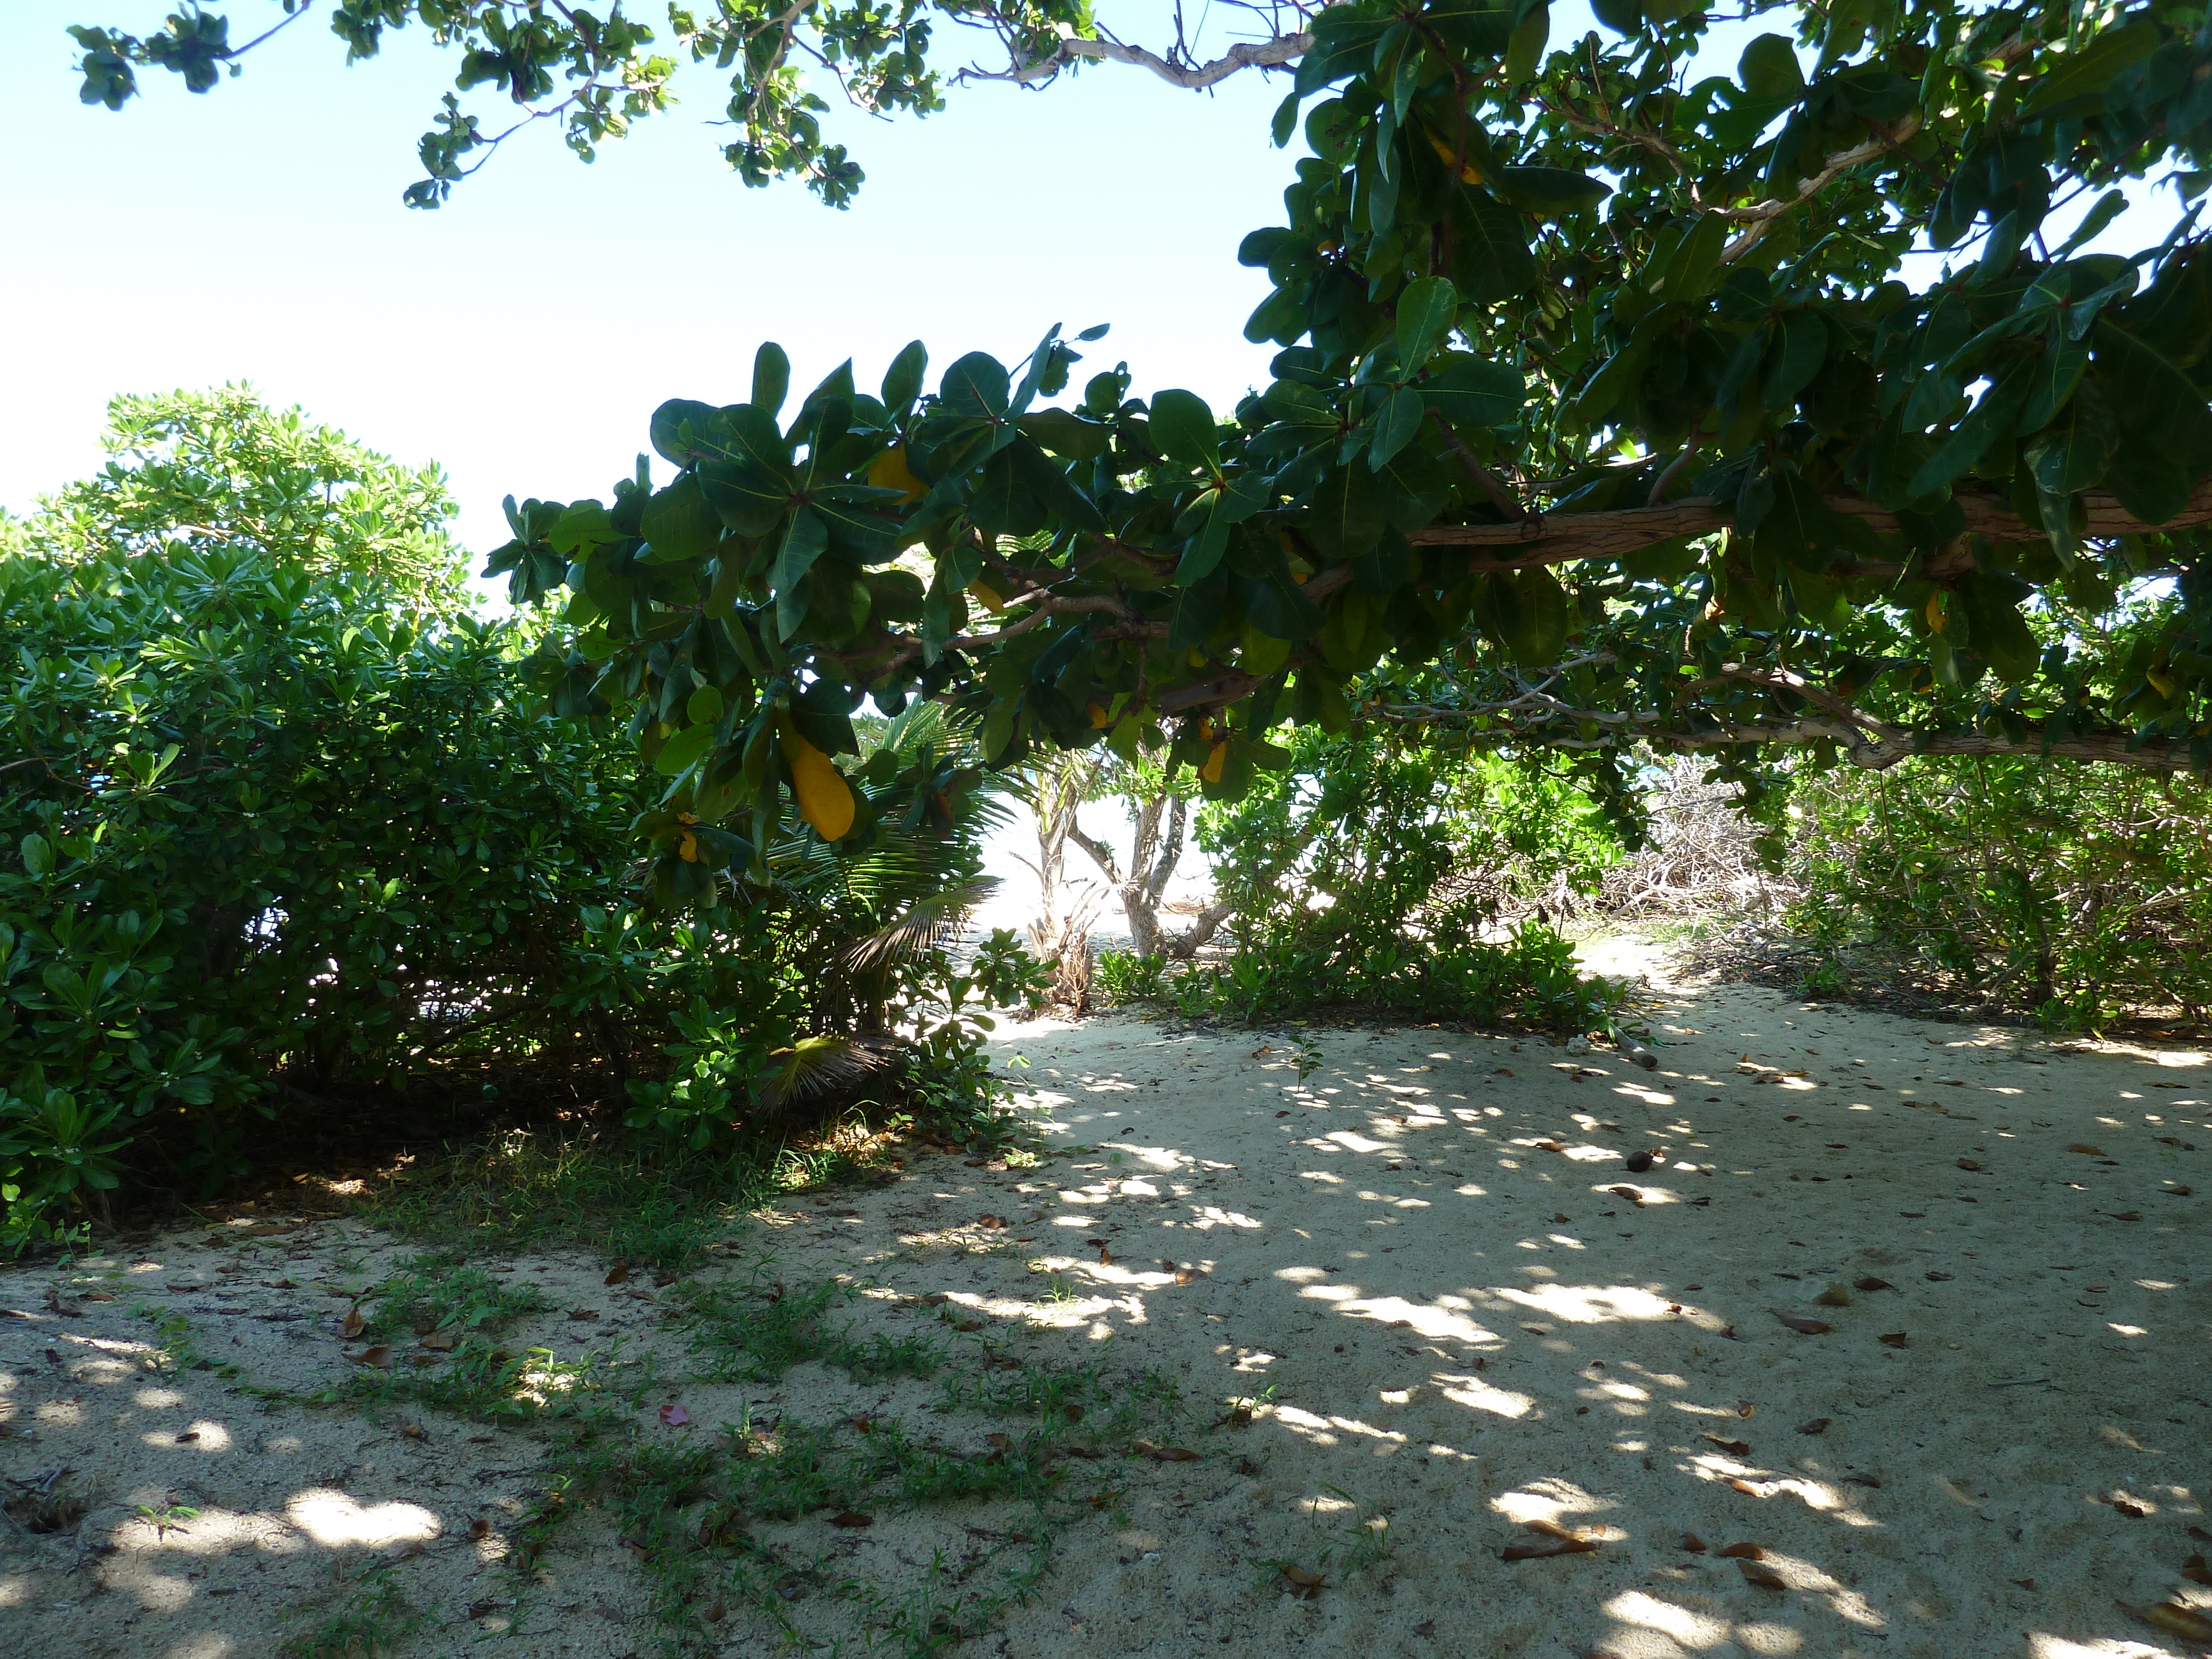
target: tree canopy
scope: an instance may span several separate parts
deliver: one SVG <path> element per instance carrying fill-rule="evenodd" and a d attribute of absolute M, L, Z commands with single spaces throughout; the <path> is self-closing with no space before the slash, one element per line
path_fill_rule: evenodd
<path fill-rule="evenodd" d="M 996 7 L 945 14 L 1000 33 L 1018 81 L 1114 57 L 1192 82 L 1249 70 L 1288 79 L 1273 137 L 1304 140 L 1277 222 L 1247 236 L 1240 256 L 1273 284 L 1245 332 L 1278 346 L 1271 382 L 1224 411 L 1183 391 L 1134 401 L 1126 366 L 1070 392 L 1079 343 L 1054 330 L 1024 362 L 963 355 L 930 382 L 918 342 L 866 392 L 847 365 L 793 404 L 784 353 L 764 345 L 743 402 L 672 400 L 653 419 L 654 451 L 605 501 L 511 505 L 514 540 L 491 558 L 520 601 L 563 595 L 574 641 L 542 673 L 558 707 L 623 712 L 671 787 L 649 829 L 672 858 L 700 862 L 690 824 L 720 824 L 741 862 L 788 784 L 825 837 L 857 832 L 825 755 L 852 751 L 851 711 L 936 697 L 975 713 L 993 763 L 1016 763 L 1034 745 L 1170 746 L 1212 794 L 1234 795 L 1281 757 L 1267 733 L 1286 718 L 1340 728 L 1357 717 L 1447 725 L 1476 741 L 1565 749 L 1607 787 L 1632 744 L 1709 750 L 1753 787 L 1778 744 L 1877 767 L 1912 753 L 2039 755 L 2171 769 L 2212 765 L 2212 591 L 2202 526 L 2212 520 L 2212 270 L 2197 222 L 2212 167 L 2212 33 L 2200 8 L 2169 3 L 1989 7 L 1889 0 L 1744 5 L 1733 63 L 1711 40 L 1721 21 L 1679 0 L 1599 0 L 1600 32 L 1554 43 L 1541 0 L 1357 0 L 1318 9 L 1213 64 L 1117 43 L 1084 9 Z M 830 200 L 846 189 L 796 65 L 810 52 L 863 107 L 933 107 L 924 9 L 717 5 L 672 15 L 678 42 L 733 70 L 742 175 L 802 173 Z M 347 0 L 331 15 L 356 55 L 410 18 L 463 50 L 462 81 L 498 79 L 532 113 L 565 84 L 572 139 L 615 131 L 611 75 L 642 112 L 668 95 L 637 25 L 533 4 Z M 185 49 L 87 34 L 87 97 L 127 94 L 129 66 Z M 2087 251 L 2127 204 L 2154 198 L 2174 205 L 2157 240 L 2126 253 Z M 174 39 L 220 27 L 198 13 L 172 21 Z"/>

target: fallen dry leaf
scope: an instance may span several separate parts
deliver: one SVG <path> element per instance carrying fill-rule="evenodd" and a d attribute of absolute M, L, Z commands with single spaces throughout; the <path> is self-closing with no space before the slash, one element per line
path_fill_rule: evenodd
<path fill-rule="evenodd" d="M 1745 1457 L 1750 1455 L 1751 1449 L 1747 1442 L 1730 1439 L 1709 1432 L 1701 1437 L 1734 1456 Z"/>
<path fill-rule="evenodd" d="M 451 1352 L 457 1346 L 457 1340 L 452 1332 L 433 1332 L 420 1338 L 420 1345 L 422 1348 L 436 1352 Z"/>
<path fill-rule="evenodd" d="M 866 1513 L 847 1510 L 830 1516 L 830 1523 L 834 1526 L 847 1528 L 861 1528 L 872 1526 L 873 1522 L 872 1516 Z"/>
<path fill-rule="evenodd" d="M 1956 1167 L 1962 1170 L 1972 1172 L 1979 1172 L 1983 1166 L 1974 1160 L 1962 1158 L 1956 1161 Z"/>
<path fill-rule="evenodd" d="M 1593 1553 L 1600 1548 L 1599 1541 L 1549 1521 L 1538 1519 L 1523 1522 L 1525 1528 L 1546 1540 L 1544 1543 L 1509 1545 L 1501 1551 L 1500 1559 L 1508 1562 Z"/>
<path fill-rule="evenodd" d="M 1249 1425 L 1254 1419 L 1251 1407 L 1240 1405 L 1233 1407 L 1217 1420 L 1216 1426 L 1230 1425 L 1241 1427 Z"/>
<path fill-rule="evenodd" d="M 82 1294 L 82 1301 L 94 1303 L 112 1302 L 117 1299 L 112 1294 L 103 1291 L 91 1291 Z M 2186 1195 L 2188 1191 L 2186 1188 L 2179 1188 L 2179 1195 Z M 285 1281 L 283 1287 L 296 1287 L 289 1285 L 289 1281 Z"/>
<path fill-rule="evenodd" d="M 469 1536 L 472 1541 L 481 1541 L 489 1537 L 492 1531 L 492 1524 L 487 1518 L 478 1517 L 471 1522 L 469 1529 Z"/>
<path fill-rule="evenodd" d="M 342 1332 L 346 1340 L 352 1340 L 359 1337 L 366 1328 L 366 1321 L 361 1314 L 357 1304 L 349 1309 L 342 1323 Z"/>
<path fill-rule="evenodd" d="M 622 1284 L 627 1281 L 630 1276 L 630 1268 L 627 1261 L 618 1261 L 605 1275 L 602 1283 L 611 1285 Z"/>
<path fill-rule="evenodd" d="M 2212 1563 L 2208 1563 L 2206 1556 L 2200 1553 L 2191 1556 L 2181 1570 L 2182 1577 L 2202 1585 L 2212 1586 Z"/>
<path fill-rule="evenodd" d="M 568 1310 L 567 1316 L 571 1322 L 580 1322 L 594 1320 L 599 1317 L 599 1310 L 589 1309 L 572 1309 Z"/>
<path fill-rule="evenodd" d="M 2118 1512 L 2130 1518 L 2145 1518 L 2151 1513 L 2149 1510 L 2126 1498 L 2116 1498 L 2112 1500 L 2112 1507 Z"/>
<path fill-rule="evenodd" d="M 2097 1157 L 2104 1156 L 2100 1148 L 2091 1143 L 2076 1142 L 2069 1144 L 2066 1149 L 2069 1152 Z"/>
<path fill-rule="evenodd" d="M 1113 1260 L 1109 1250 L 1102 1245 L 1098 1250 L 1098 1264 L 1103 1266 L 1112 1265 Z"/>
<path fill-rule="evenodd" d="M 1765 1553 L 1763 1547 L 1754 1543 L 1745 1541 L 1729 1545 L 1717 1553 L 1721 1558 L 1763 1561 Z"/>
<path fill-rule="evenodd" d="M 1759 1486 L 1739 1477 L 1731 1477 L 1724 1483 L 1730 1488 L 1743 1494 L 1756 1497 L 1764 1497 Z"/>
<path fill-rule="evenodd" d="M 1324 1575 L 1290 1564 L 1285 1564 L 1279 1568 L 1288 1592 L 1302 1600 L 1315 1600 L 1326 1583 Z"/>
<path fill-rule="evenodd" d="M 408 1424 L 402 1426 L 401 1432 L 404 1437 L 416 1440 L 427 1440 L 427 1433 L 419 1424 Z"/>
<path fill-rule="evenodd" d="M 1004 1432 L 991 1432 L 985 1437 L 987 1443 L 997 1450 L 1002 1452 L 1011 1448 L 1011 1437 Z"/>
<path fill-rule="evenodd" d="M 1176 1269 L 1174 1274 L 1174 1282 L 1179 1285 L 1187 1285 L 1194 1282 L 1199 1275 L 1193 1270 L 1185 1268 Z"/>
<path fill-rule="evenodd" d="M 390 1351 L 387 1346 L 379 1345 L 371 1347 L 353 1357 L 355 1362 L 376 1368 L 388 1368 L 390 1358 Z"/>
<path fill-rule="evenodd" d="M 1146 1440 L 1140 1439 L 1134 1442 L 1133 1449 L 1137 1453 L 1163 1462 L 1183 1462 L 1200 1461 L 1200 1454 L 1188 1449 L 1171 1446 L 1158 1446 Z"/>
<path fill-rule="evenodd" d="M 1827 1323 L 1818 1320 L 1802 1318 L 1776 1310 L 1769 1310 L 1785 1328 L 1801 1334 L 1815 1335 L 1829 1333 L 1832 1328 Z"/>
<path fill-rule="evenodd" d="M 1825 1433 L 1832 1420 L 1826 1418 L 1816 1418 L 1797 1425 L 1796 1431 L 1802 1435 L 1816 1436 Z"/>
<path fill-rule="evenodd" d="M 951 1327 L 956 1332 L 965 1333 L 971 1333 L 982 1328 L 983 1322 L 977 1320 L 954 1321 Z"/>
<path fill-rule="evenodd" d="M 1639 1207 L 1643 1202 L 1643 1195 L 1638 1188 L 1626 1184 L 1617 1184 L 1604 1189 L 1614 1195 L 1638 1204 Z"/>
<path fill-rule="evenodd" d="M 1853 1288 L 1863 1292 L 1872 1292 L 1896 1288 L 1890 1282 L 1875 1276 L 1869 1275 L 1859 1277 L 1853 1281 Z"/>
<path fill-rule="evenodd" d="M 1693 1533 L 1685 1533 L 1680 1547 L 1687 1553 L 1705 1553 L 1709 1547 L 1702 1539 Z"/>
<path fill-rule="evenodd" d="M 659 1421 L 665 1426 L 680 1427 L 688 1425 L 691 1420 L 686 1408 L 681 1403 L 671 1402 L 663 1406 L 659 1412 Z"/>
<path fill-rule="evenodd" d="M 1905 1332 L 1881 1334 L 1878 1339 L 1882 1345 L 1896 1349 L 1905 1349 L 1909 1344 L 1909 1334 Z"/>
<path fill-rule="evenodd" d="M 2212 1619 L 2192 1608 L 2161 1601 L 2137 1609 L 2121 1602 L 2122 1607 L 2142 1620 L 2183 1639 L 2197 1643 L 2212 1643 Z"/>
<path fill-rule="evenodd" d="M 1754 1403 L 1747 1401 L 1740 1401 L 1736 1407 L 1736 1413 L 1740 1419 L 1749 1419 L 1756 1415 L 1757 1408 Z"/>
<path fill-rule="evenodd" d="M 994 1214 L 986 1214 L 979 1218 L 977 1224 L 985 1229 L 1002 1229 L 1007 1225 L 1005 1218 Z"/>
<path fill-rule="evenodd" d="M 1787 1580 L 1773 1569 L 1752 1559 L 1743 1559 L 1737 1562 L 1743 1578 L 1749 1583 L 1760 1588 L 1776 1590 L 1789 1589 Z"/>

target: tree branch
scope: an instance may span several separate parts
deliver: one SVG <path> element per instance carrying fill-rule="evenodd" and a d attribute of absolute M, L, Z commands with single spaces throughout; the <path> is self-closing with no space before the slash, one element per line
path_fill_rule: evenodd
<path fill-rule="evenodd" d="M 1066 33 L 1052 52 L 1026 63 L 1017 60 L 1008 70 L 994 71 L 971 67 L 959 71 L 954 80 L 1002 81 L 1026 85 L 1052 78 L 1074 60 L 1109 61 L 1145 68 L 1176 87 L 1202 90 L 1247 68 L 1271 69 L 1283 67 L 1311 48 L 1312 34 L 1304 32 L 1258 42 L 1239 42 L 1221 57 L 1204 64 L 1180 65 L 1147 50 L 1103 39 L 1089 39 Z"/>

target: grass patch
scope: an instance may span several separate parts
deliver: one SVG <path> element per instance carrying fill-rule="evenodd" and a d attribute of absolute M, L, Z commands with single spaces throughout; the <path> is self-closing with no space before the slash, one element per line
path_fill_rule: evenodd
<path fill-rule="evenodd" d="M 493 1273 L 453 1252 L 430 1252 L 414 1260 L 370 1293 L 375 1299 L 374 1312 L 368 1317 L 367 1333 L 374 1339 L 448 1332 L 503 1333 L 520 1317 L 550 1310 L 555 1304 L 535 1287 Z"/>
<path fill-rule="evenodd" d="M 382 1659 L 431 1620 L 428 1614 L 413 1606 L 397 1582 L 392 1565 L 370 1565 L 349 1582 L 349 1591 L 337 1606 L 310 1627 L 295 1634 L 279 1650 L 286 1659 Z"/>
<path fill-rule="evenodd" d="M 369 1224 L 433 1245 L 467 1251 L 583 1248 L 673 1272 L 687 1272 L 704 1261 L 710 1246 L 736 1232 L 748 1212 L 781 1194 L 875 1178 L 884 1146 L 875 1139 L 832 1133 L 817 1144 L 750 1147 L 723 1155 L 648 1152 L 584 1137 L 564 1141 L 517 1130 L 486 1145 L 454 1151 L 399 1170 L 360 1212 Z"/>

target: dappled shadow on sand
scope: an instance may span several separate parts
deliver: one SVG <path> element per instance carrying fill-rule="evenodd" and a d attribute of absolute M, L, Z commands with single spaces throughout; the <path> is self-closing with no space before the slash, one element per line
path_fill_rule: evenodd
<path fill-rule="evenodd" d="M 2022 1655 L 2041 1659 L 2189 1650 L 2139 1614 L 2153 1603 L 2212 1607 L 2179 1571 L 2202 1547 L 2212 1299 L 2203 1277 L 2205 1057 L 2136 1050 L 2078 1052 L 1726 991 L 1674 998 L 1657 1018 L 1666 1060 L 1647 1074 L 1611 1053 L 1439 1031 L 1326 1034 L 1322 1066 L 1302 1079 L 1291 1040 L 1094 1025 L 1024 1041 L 1042 1104 L 1079 1151 L 1018 1189 L 1037 1207 L 1023 1223 L 1066 1299 L 969 1298 L 987 1317 L 1060 1327 L 1252 1405 L 1247 1454 L 1267 1472 L 1236 1524 L 1256 1558 L 1322 1571 L 1322 1589 L 1281 1581 L 1312 1626 L 1410 1651 Z"/>
<path fill-rule="evenodd" d="M 1011 1167 L 926 1156 L 885 1190 L 782 1203 L 710 1285 L 842 1284 L 855 1340 L 922 1340 L 969 1392 L 1081 1370 L 1097 1379 L 1089 1435 L 1117 1395 L 1176 1401 L 1164 1429 L 1053 1451 L 1079 1521 L 1055 1536 L 1051 1575 L 988 1626 L 983 1650 L 1019 1655 L 1247 1651 L 1271 1643 L 1365 1654 L 1791 1655 L 2106 1659 L 2195 1650 L 2145 1610 L 2212 1608 L 2212 1590 L 2179 1576 L 2204 1536 L 2212 1291 L 2204 1278 L 2208 1068 L 2199 1054 L 2057 1049 L 2021 1038 L 1802 1006 L 1761 991 L 1680 992 L 1652 1012 L 1662 1065 L 1639 1072 L 1609 1051 L 1443 1032 L 1180 1033 L 1119 1019 L 1014 1032 L 1048 1154 Z M 337 1300 L 289 1325 L 289 1274 L 251 1302 L 242 1266 L 198 1272 L 121 1261 L 10 1276 L 0 1336 L 0 1471 L 9 1481 L 0 1611 L 81 1652 L 198 1659 L 274 1652 L 283 1637 L 380 1626 L 401 1652 L 649 1652 L 657 1636 L 631 1553 L 609 1531 L 574 1528 L 518 1571 L 512 1542 L 558 1476 L 549 1436 L 369 1399 L 310 1408 L 349 1373 Z M 553 1310 L 515 1340 L 580 1364 L 559 1309 L 582 1298 L 665 1382 L 627 1432 L 678 1449 L 716 1424 L 810 1424 L 860 1447 L 872 1424 L 918 1424 L 953 1457 L 1002 1455 L 1007 1437 L 918 1382 L 867 1383 L 811 1362 L 772 1382 L 732 1382 L 648 1291 L 605 1291 L 599 1261 L 527 1260 Z M 762 1534 L 829 1583 L 863 1565 L 956 1577 L 972 1540 L 1020 1538 L 1019 1522 L 978 1505 L 848 1537 L 811 1513 Z M 357 1232 L 295 1272 L 362 1284 L 391 1269 L 392 1245 Z M 706 1651 L 772 1651 L 734 1621 L 692 1632 Z"/>

